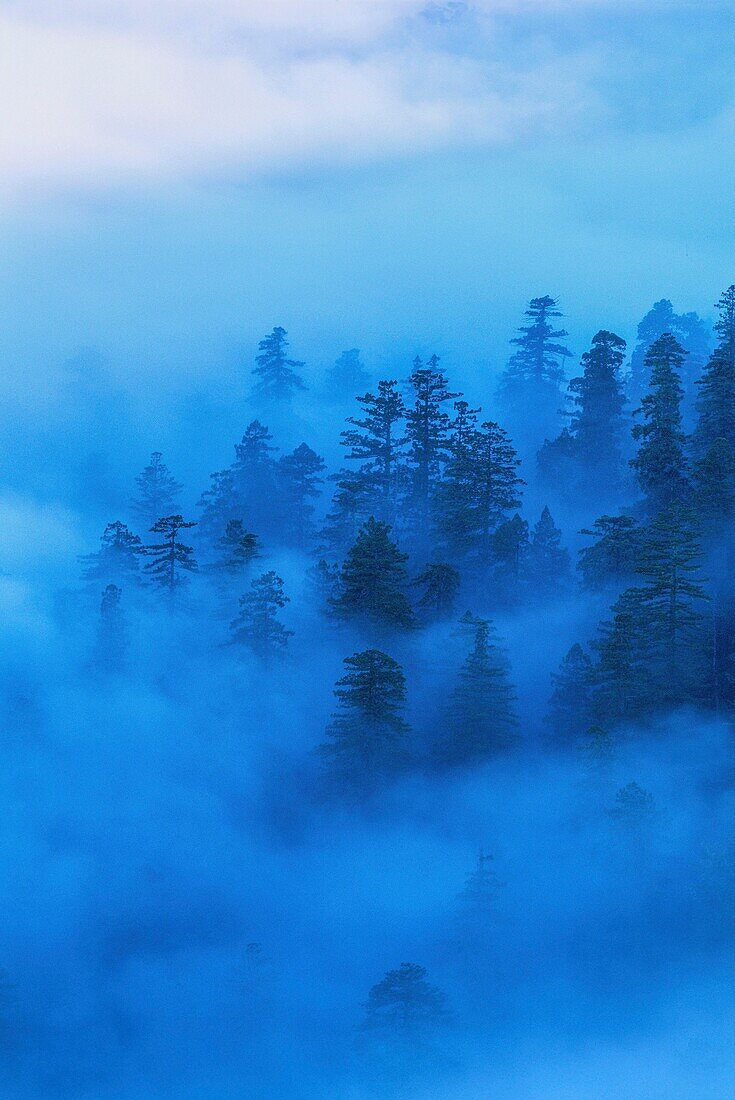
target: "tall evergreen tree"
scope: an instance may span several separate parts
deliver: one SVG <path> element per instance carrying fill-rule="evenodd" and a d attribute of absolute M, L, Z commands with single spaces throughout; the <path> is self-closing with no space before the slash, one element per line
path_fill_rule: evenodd
<path fill-rule="evenodd" d="M 529 569 L 536 592 L 543 594 L 551 594 L 562 589 L 570 578 L 570 560 L 568 551 L 561 546 L 561 532 L 556 526 L 548 506 L 545 506 L 539 520 L 534 527 L 531 535 L 529 547 Z"/>
<path fill-rule="evenodd" d="M 685 452 L 686 437 L 682 429 L 680 406 L 683 393 L 680 378 L 680 370 L 686 352 L 671 334 L 663 334 L 650 348 L 645 361 L 650 370 L 650 391 L 642 400 L 640 409 L 635 412 L 642 414 L 642 421 L 633 427 L 633 437 L 640 442 L 638 453 L 631 463 L 636 472 L 650 513 L 655 514 L 675 501 L 686 499 L 689 493 Z"/>
<path fill-rule="evenodd" d="M 492 556 L 492 537 L 509 513 L 520 505 L 519 487 L 524 484 L 516 472 L 520 463 L 515 450 L 506 432 L 495 422 L 487 421 L 482 424 L 480 432 L 476 433 L 473 446 L 476 484 L 475 517 L 479 556 L 486 564 Z"/>
<path fill-rule="evenodd" d="M 347 422 L 353 426 L 341 434 L 342 443 L 348 450 L 347 459 L 362 461 L 360 471 L 366 489 L 374 497 L 374 509 L 383 519 L 390 519 L 394 513 L 398 480 L 398 469 L 405 440 L 399 429 L 405 417 L 405 407 L 396 382 L 383 380 L 379 382 L 377 396 L 369 393 L 356 398 L 364 411 L 363 417 L 348 417 Z"/>
<path fill-rule="evenodd" d="M 360 349 L 353 348 L 343 351 L 327 374 L 326 382 L 327 388 L 327 394 L 330 399 L 339 401 L 354 397 L 358 394 L 366 391 L 371 382 L 371 378 L 360 357 Z"/>
<path fill-rule="evenodd" d="M 339 558 L 343 557 L 354 542 L 360 529 L 370 516 L 373 497 L 371 489 L 359 471 L 342 470 L 337 474 L 329 476 L 329 480 L 335 483 L 336 487 L 332 497 L 331 505 L 319 534 L 320 544 L 319 552 Z"/>
<path fill-rule="evenodd" d="M 304 548 L 314 536 L 314 501 L 320 497 L 323 481 L 320 475 L 326 467 L 323 459 L 304 442 L 290 454 L 282 456 L 277 465 L 276 476 L 278 499 L 281 515 L 281 534 L 287 543 Z"/>
<path fill-rule="evenodd" d="M 477 484 L 475 454 L 478 409 L 472 409 L 464 399 L 454 402 L 455 415 L 447 445 L 449 457 L 444 474 L 437 491 L 436 526 L 439 541 L 449 557 L 466 556 L 475 545 L 477 528 L 476 511 Z"/>
<path fill-rule="evenodd" d="M 257 377 L 253 390 L 255 397 L 271 402 L 290 402 L 297 391 L 307 389 L 298 372 L 303 368 L 304 363 L 287 357 L 288 342 L 286 330 L 279 325 L 259 342 L 259 354 L 256 358 L 256 366 L 252 373 Z"/>
<path fill-rule="evenodd" d="M 235 445 L 235 459 L 228 469 L 211 474 L 211 487 L 203 493 L 199 503 L 201 509 L 200 536 L 215 549 L 230 520 L 236 519 L 243 520 L 262 532 L 271 532 L 277 509 L 276 464 L 272 456 L 276 449 L 271 446 L 273 437 L 266 426 L 256 419 L 249 424 L 240 443 Z"/>
<path fill-rule="evenodd" d="M 341 618 L 353 618 L 383 628 L 410 628 L 414 623 L 414 615 L 406 593 L 408 580 L 405 565 L 407 558 L 390 538 L 390 526 L 371 517 L 361 529 L 344 563 L 341 574 L 342 592 L 333 605 L 335 613 Z"/>
<path fill-rule="evenodd" d="M 124 668 L 128 642 L 125 620 L 121 605 L 121 589 L 113 584 L 108 584 L 103 592 L 93 662 L 97 668 L 110 672 L 118 672 Z"/>
<path fill-rule="evenodd" d="M 636 345 L 631 356 L 629 376 L 627 382 L 628 397 L 633 407 L 637 407 L 650 385 L 650 363 L 646 363 L 646 357 L 651 346 L 664 334 L 668 333 L 675 337 L 688 354 L 684 365 L 687 373 L 685 380 L 685 390 L 690 390 L 707 358 L 710 344 L 710 335 L 707 324 L 695 313 L 676 314 L 670 300 L 662 299 L 655 304 L 638 325 Z"/>
<path fill-rule="evenodd" d="M 258 536 L 246 530 L 242 521 L 238 519 L 232 519 L 227 522 L 224 533 L 219 540 L 220 555 L 217 561 L 213 564 L 212 568 L 215 573 L 232 580 L 241 577 L 246 574 L 255 559 L 260 557 Z"/>
<path fill-rule="evenodd" d="M 562 390 L 564 379 L 564 360 L 572 354 L 562 341 L 568 334 L 565 329 L 554 329 L 554 321 L 562 315 L 557 306 L 557 300 L 547 295 L 531 300 L 525 314 L 529 321 L 519 329 L 519 335 L 510 342 L 518 349 L 511 357 L 501 381 L 498 396 L 507 411 L 514 439 L 518 440 L 524 455 L 530 448 L 534 453 L 545 438 L 554 438 L 558 433 L 559 420 L 564 401 Z"/>
<path fill-rule="evenodd" d="M 118 520 L 106 526 L 100 540 L 100 550 L 93 554 L 86 555 L 81 558 L 83 565 L 83 579 L 97 589 L 100 583 L 105 584 L 112 583 L 121 586 L 140 583 L 140 557 L 145 554 L 145 549 L 139 537 L 130 531 L 127 525 Z"/>
<path fill-rule="evenodd" d="M 515 692 L 509 680 L 509 664 L 505 653 L 498 643 L 490 623 L 484 619 L 473 619 L 474 633 L 473 645 L 459 673 L 458 680 L 450 699 L 446 721 L 448 733 L 437 746 L 437 757 L 441 762 L 451 765 L 472 765 L 480 763 L 508 749 L 517 741 L 517 719 L 515 713 Z"/>
<path fill-rule="evenodd" d="M 332 775 L 350 785 L 367 788 L 398 770 L 408 760 L 405 744 L 408 727 L 404 719 L 406 692 L 404 676 L 399 664 L 378 649 L 369 649 L 344 659 L 345 673 L 336 683 L 334 692 L 339 706 L 326 731 L 327 740 L 318 750 Z"/>
<path fill-rule="evenodd" d="M 726 441 L 732 453 L 735 454 L 735 285 L 731 285 L 723 294 L 717 304 L 720 316 L 714 328 L 718 338 L 717 346 L 698 382 L 699 392 L 696 401 L 698 418 L 693 440 L 697 455 L 701 458 L 721 439 Z"/>
<path fill-rule="evenodd" d="M 519 594 L 528 560 L 529 544 L 529 534 L 528 523 L 517 513 L 510 519 L 500 524 L 492 535 L 491 544 L 494 580 L 498 591 L 502 591 L 507 602 L 514 602 Z"/>
<path fill-rule="evenodd" d="M 239 598 L 239 615 L 231 622 L 232 642 L 246 645 L 265 662 L 284 651 L 293 632 L 287 629 L 278 618 L 279 611 L 290 601 L 284 591 L 284 581 L 273 571 L 268 571 L 252 581 L 249 591 Z"/>
<path fill-rule="evenodd" d="M 460 395 L 449 392 L 447 380 L 439 366 L 439 358 L 434 354 L 425 366 L 418 356 L 414 361 L 409 382 L 413 390 L 413 403 L 406 413 L 406 440 L 409 445 L 409 463 L 412 481 L 412 503 L 416 518 L 419 541 L 425 541 L 429 532 L 433 500 L 441 469 L 447 457 L 447 440 L 451 420 L 443 406 Z"/>
<path fill-rule="evenodd" d="M 417 607 L 422 616 L 430 621 L 448 618 L 452 614 L 460 585 L 460 575 L 454 567 L 445 563 L 432 563 L 427 565 L 423 571 L 411 584 L 424 589 L 417 603 Z"/>
<path fill-rule="evenodd" d="M 176 481 L 163 461 L 162 452 L 153 452 L 149 463 L 136 479 L 137 495 L 131 502 L 131 508 L 148 530 L 162 516 L 172 514 L 174 510 L 183 487 Z"/>
<path fill-rule="evenodd" d="M 584 529 L 579 533 L 597 539 L 593 544 L 580 550 L 577 567 L 581 574 L 584 587 L 593 591 L 601 591 L 610 586 L 624 586 L 633 582 L 641 541 L 641 527 L 635 519 L 627 515 L 611 516 L 604 515 L 595 520 L 590 529 Z"/>
<path fill-rule="evenodd" d="M 149 573 L 154 584 L 167 591 L 172 596 L 188 582 L 187 574 L 197 570 L 198 566 L 193 554 L 193 548 L 181 542 L 179 536 L 181 531 L 195 527 L 196 522 L 186 522 L 180 514 L 176 514 L 160 518 L 151 529 L 152 533 L 161 535 L 163 540 L 146 548 L 149 558 L 145 565 L 145 571 Z"/>
<path fill-rule="evenodd" d="M 646 660 L 643 618 L 641 614 L 639 589 L 630 588 L 623 593 L 612 607 L 612 618 L 600 625 L 598 636 L 592 644 L 597 656 L 591 675 L 593 715 L 601 727 L 608 730 L 618 724 L 638 720 L 651 706 L 651 675 Z"/>
<path fill-rule="evenodd" d="M 403 963 L 399 968 L 388 972 L 382 980 L 371 988 L 365 1007 L 366 1016 L 362 1026 L 364 1031 L 375 1034 L 385 1040 L 413 1045 L 425 1039 L 447 1020 L 446 999 L 443 993 L 428 983 L 426 969 L 415 964 Z"/>
<path fill-rule="evenodd" d="M 572 646 L 564 658 L 557 673 L 552 674 L 553 692 L 549 703 L 548 720 L 553 738 L 557 743 L 568 746 L 577 745 L 581 737 L 589 728 L 592 716 L 592 691 L 591 687 L 592 661 L 579 643 Z"/>
<path fill-rule="evenodd" d="M 730 521 L 735 514 L 735 456 L 729 442 L 724 438 L 717 438 L 694 466 L 693 474 L 695 507 L 705 530 L 711 534 L 720 532 L 724 524 Z"/>

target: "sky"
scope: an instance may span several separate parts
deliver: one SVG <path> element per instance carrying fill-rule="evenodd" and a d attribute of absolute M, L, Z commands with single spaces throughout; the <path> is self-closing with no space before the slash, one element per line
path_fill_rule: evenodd
<path fill-rule="evenodd" d="M 0 268 L 0 351 L 5 363 L 3 387 L 36 406 L 51 394 L 64 363 L 84 348 L 98 349 L 116 383 L 132 393 L 195 391 L 250 367 L 256 343 L 275 323 L 289 329 L 294 352 L 316 374 L 346 347 L 360 346 L 371 370 L 396 372 L 415 355 L 437 351 L 461 377 L 495 377 L 527 298 L 544 292 L 559 296 L 577 355 L 598 327 L 612 327 L 631 340 L 639 317 L 661 296 L 710 317 L 720 290 L 732 281 L 735 84 L 732 0 L 455 0 L 269 0 L 67 0 L 4 0 L 0 5 L 0 94 L 8 109 L 0 122 L 0 222 L 4 259 Z"/>

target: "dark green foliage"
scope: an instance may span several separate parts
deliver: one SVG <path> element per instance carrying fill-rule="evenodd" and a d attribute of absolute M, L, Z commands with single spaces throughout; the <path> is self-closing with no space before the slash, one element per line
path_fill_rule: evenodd
<path fill-rule="evenodd" d="M 137 495 L 131 502 L 131 508 L 147 529 L 161 516 L 172 514 L 183 487 L 173 477 L 163 461 L 161 452 L 153 452 L 149 464 L 136 479 Z"/>
<path fill-rule="evenodd" d="M 368 393 L 356 399 L 364 411 L 363 417 L 349 417 L 347 421 L 353 427 L 343 432 L 341 437 L 342 443 L 348 450 L 347 458 L 361 461 L 360 473 L 366 491 L 374 502 L 373 507 L 384 519 L 393 515 L 398 481 L 398 469 L 405 440 L 399 429 L 405 415 L 405 407 L 396 382 L 383 380 L 379 382 L 377 395 Z"/>
<path fill-rule="evenodd" d="M 592 688 L 591 683 L 592 661 L 580 644 L 576 643 L 570 649 L 561 663 L 558 672 L 552 674 L 553 690 L 549 704 L 548 721 L 553 738 L 557 743 L 569 746 L 577 745 L 581 737 L 589 727 L 592 713 Z"/>
<path fill-rule="evenodd" d="M 718 440 L 725 440 L 735 455 L 735 284 L 725 291 L 717 304 L 721 314 L 715 328 L 718 338 L 717 346 L 698 383 L 699 391 L 696 402 L 698 418 L 693 440 L 697 454 L 702 458 Z"/>
<path fill-rule="evenodd" d="M 307 388 L 298 372 L 304 366 L 303 362 L 287 358 L 288 341 L 286 330 L 279 325 L 260 341 L 258 346 L 260 353 L 256 358 L 256 366 L 252 372 L 256 378 L 253 391 L 255 397 L 270 402 L 289 402 L 296 392 Z"/>
<path fill-rule="evenodd" d="M 327 393 L 330 398 L 340 400 L 353 397 L 360 392 L 364 392 L 372 381 L 361 360 L 359 349 L 353 348 L 343 351 L 327 374 Z"/>
<path fill-rule="evenodd" d="M 336 683 L 334 692 L 339 706 L 326 731 L 327 740 L 318 750 L 330 772 L 333 776 L 353 786 L 369 788 L 378 780 L 392 774 L 407 761 L 405 742 L 408 729 L 403 717 L 406 697 L 405 679 L 399 664 L 378 649 L 368 649 L 344 660 L 345 673 Z"/>
<path fill-rule="evenodd" d="M 111 672 L 116 672 L 124 669 L 128 642 L 124 616 L 121 605 L 121 589 L 113 584 L 108 584 L 103 593 L 100 608 L 100 614 L 93 662 L 97 668 Z"/>
<path fill-rule="evenodd" d="M 232 519 L 227 522 L 224 533 L 219 540 L 220 558 L 211 568 L 214 572 L 234 580 L 247 572 L 254 560 L 260 557 L 258 536 L 246 530 L 242 521 L 238 519 Z"/>
<path fill-rule="evenodd" d="M 457 683 L 451 696 L 446 718 L 447 736 L 443 738 L 437 748 L 437 759 L 448 765 L 475 765 L 493 757 L 514 745 L 517 739 L 517 719 L 515 713 L 515 692 L 509 680 L 509 664 L 504 651 L 497 642 L 494 630 L 487 620 L 465 616 L 463 623 L 471 626 L 474 635 L 472 647 L 459 672 Z"/>
<path fill-rule="evenodd" d="M 246 645 L 263 660 L 267 661 L 284 650 L 293 632 L 285 628 L 278 618 L 279 611 L 290 601 L 285 594 L 283 580 L 273 571 L 269 571 L 252 581 L 249 592 L 239 598 L 240 612 L 231 624 L 232 640 L 236 643 Z"/>
<path fill-rule="evenodd" d="M 426 969 L 416 964 L 402 963 L 398 969 L 389 971 L 382 980 L 371 988 L 365 1007 L 366 1016 L 361 1028 L 365 1031 L 378 1034 L 381 1038 L 399 1042 L 415 1042 L 430 1034 L 448 1018 L 445 995 L 428 983 Z"/>
<path fill-rule="evenodd" d="M 452 566 L 445 563 L 433 563 L 426 566 L 422 573 L 412 582 L 414 586 L 423 588 L 423 592 L 417 603 L 417 607 L 424 618 L 430 621 L 445 619 L 452 614 L 460 583 L 460 573 Z"/>
<path fill-rule="evenodd" d="M 139 537 L 131 532 L 126 524 L 118 520 L 106 526 L 100 540 L 100 549 L 97 553 L 84 556 L 81 560 L 84 565 L 83 576 L 84 580 L 99 587 L 96 582 L 103 584 L 113 583 L 119 586 L 140 582 L 140 558 L 146 551 Z"/>
<path fill-rule="evenodd" d="M 420 539 L 425 539 L 429 531 L 431 506 L 442 466 L 447 457 L 446 447 L 450 424 L 450 418 L 443 406 L 460 395 L 449 392 L 447 380 L 439 366 L 439 358 L 434 354 L 425 366 L 418 357 L 414 361 L 409 383 L 413 389 L 414 403 L 406 412 L 406 441 L 409 446 L 408 460 L 411 474 L 411 501 L 418 528 L 417 534 Z"/>
<path fill-rule="evenodd" d="M 534 527 L 531 535 L 528 554 L 528 559 L 530 576 L 536 592 L 542 594 L 552 594 L 561 590 L 568 581 L 570 574 L 570 558 L 567 550 L 561 546 L 561 532 L 555 525 L 548 506 L 545 506 L 539 520 Z"/>
<path fill-rule="evenodd" d="M 411 628 L 414 624 L 414 615 L 406 593 L 408 580 L 405 565 L 407 558 L 390 539 L 390 526 L 371 517 L 361 529 L 342 567 L 341 576 L 342 591 L 332 606 L 339 617 L 357 619 L 376 626 L 387 628 Z"/>
<path fill-rule="evenodd" d="M 680 377 L 680 371 L 686 352 L 670 334 L 664 334 L 650 347 L 645 361 L 650 371 L 650 391 L 642 400 L 640 409 L 636 411 L 643 419 L 633 427 L 633 437 L 640 442 L 638 453 L 630 462 L 635 470 L 650 513 L 654 514 L 677 500 L 686 500 L 690 491 L 685 453 L 687 439 L 682 429 L 680 406 L 683 393 Z"/>
<path fill-rule="evenodd" d="M 518 349 L 510 359 L 499 388 L 499 397 L 508 411 L 515 434 L 524 444 L 536 441 L 536 445 L 545 439 L 557 436 L 560 413 L 563 407 L 564 360 L 573 354 L 561 341 L 569 334 L 563 329 L 554 329 L 553 321 L 563 315 L 558 309 L 556 300 L 547 295 L 531 300 L 525 314 L 529 323 L 519 328 L 519 335 L 510 342 Z"/>
<path fill-rule="evenodd" d="M 633 579 L 640 549 L 642 530 L 639 524 L 632 517 L 622 515 L 618 516 L 603 516 L 597 519 L 589 529 L 583 529 L 580 533 L 596 539 L 594 543 L 580 551 L 577 567 L 581 574 L 584 586 L 593 591 L 601 591 L 610 586 L 618 586 L 630 583 Z"/>
<path fill-rule="evenodd" d="M 320 476 L 325 467 L 324 460 L 303 442 L 291 454 L 282 456 L 278 462 L 276 472 L 277 500 L 281 518 L 280 525 L 282 536 L 288 544 L 303 547 L 307 546 L 314 534 L 314 501 L 320 497 L 323 482 Z"/>
<path fill-rule="evenodd" d="M 164 537 L 161 542 L 146 547 L 149 558 L 144 567 L 154 583 L 172 595 L 188 582 L 187 573 L 196 571 L 198 567 L 193 555 L 193 548 L 179 541 L 179 532 L 196 526 L 196 522 L 185 522 L 180 514 L 160 518 L 150 530 Z"/>

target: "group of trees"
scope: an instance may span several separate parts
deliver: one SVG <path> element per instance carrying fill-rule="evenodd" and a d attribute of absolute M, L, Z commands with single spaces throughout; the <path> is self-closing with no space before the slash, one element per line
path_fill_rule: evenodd
<path fill-rule="evenodd" d="M 522 734 L 509 661 L 488 615 L 456 614 L 459 599 L 504 611 L 574 592 L 572 559 L 547 505 L 532 526 L 520 513 L 525 480 L 587 517 L 598 503 L 615 506 L 587 522 L 576 572 L 581 589 L 611 596 L 611 606 L 587 648 L 575 643 L 553 677 L 548 723 L 554 738 L 569 745 L 595 741 L 604 732 L 681 705 L 720 710 L 735 703 L 735 596 L 728 580 L 728 538 L 735 510 L 735 286 L 719 301 L 715 348 L 705 362 L 706 328 L 694 314 L 676 315 L 668 301 L 659 302 L 642 322 L 627 378 L 623 373 L 627 345 L 617 334 L 601 328 L 563 392 L 570 353 L 557 302 L 549 296 L 532 299 L 500 385 L 497 402 L 518 429 L 522 453 L 536 445 L 538 465 L 521 478 L 519 454 L 506 430 L 450 387 L 437 356 L 415 360 L 404 385 L 388 378 L 360 395 L 341 435 L 345 466 L 328 477 L 335 489 L 321 520 L 319 504 L 325 481 L 325 462 L 306 442 L 278 458 L 271 434 L 259 419 L 249 423 L 230 466 L 212 475 L 195 520 L 185 519 L 178 506 L 182 490 L 157 451 L 138 478 L 131 513 L 151 535 L 146 542 L 119 519 L 105 527 L 99 550 L 84 559 L 84 583 L 102 596 L 96 660 L 120 668 L 126 645 L 124 591 L 150 585 L 177 607 L 192 575 L 213 586 L 230 626 L 230 641 L 269 663 L 285 651 L 294 632 L 280 619 L 289 601 L 282 579 L 272 567 L 254 576 L 255 561 L 285 546 L 313 559 L 306 572 L 319 610 L 336 628 L 348 625 L 365 645 L 347 658 L 334 690 L 337 706 L 319 753 L 330 774 L 363 789 L 418 762 L 437 767 L 472 766 L 516 745 Z M 417 740 L 409 728 L 406 677 L 391 653 L 399 637 L 454 621 L 466 647 L 433 730 Z M 254 371 L 256 396 L 264 405 L 287 404 L 304 386 L 301 362 L 288 357 L 287 332 L 278 327 L 261 341 Z M 357 349 L 344 352 L 329 377 L 335 388 L 369 382 Z M 700 365 L 689 431 L 685 406 L 691 382 L 690 357 Z M 705 564 L 717 556 L 714 581 L 705 579 Z M 568 425 L 553 434 L 563 415 Z"/>

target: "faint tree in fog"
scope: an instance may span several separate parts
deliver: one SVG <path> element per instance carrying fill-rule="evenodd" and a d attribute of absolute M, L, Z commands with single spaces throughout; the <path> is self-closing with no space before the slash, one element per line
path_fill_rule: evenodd
<path fill-rule="evenodd" d="M 252 582 L 248 593 L 242 596 L 239 601 L 240 612 L 231 624 L 232 638 L 233 642 L 245 644 L 264 660 L 283 652 L 293 632 L 285 627 L 278 618 L 279 611 L 290 601 L 284 591 L 284 581 L 273 571 L 268 571 Z"/>
<path fill-rule="evenodd" d="M 298 372 L 305 364 L 287 357 L 288 342 L 286 330 L 278 325 L 258 343 L 260 353 L 256 358 L 256 366 L 252 372 L 256 378 L 253 390 L 254 398 L 277 403 L 290 402 L 296 392 L 307 389 Z"/>
<path fill-rule="evenodd" d="M 149 463 L 136 479 L 137 495 L 131 502 L 131 508 L 148 530 L 159 517 L 173 513 L 183 487 L 174 479 L 166 465 L 162 461 L 163 457 L 161 452 L 153 452 Z"/>

